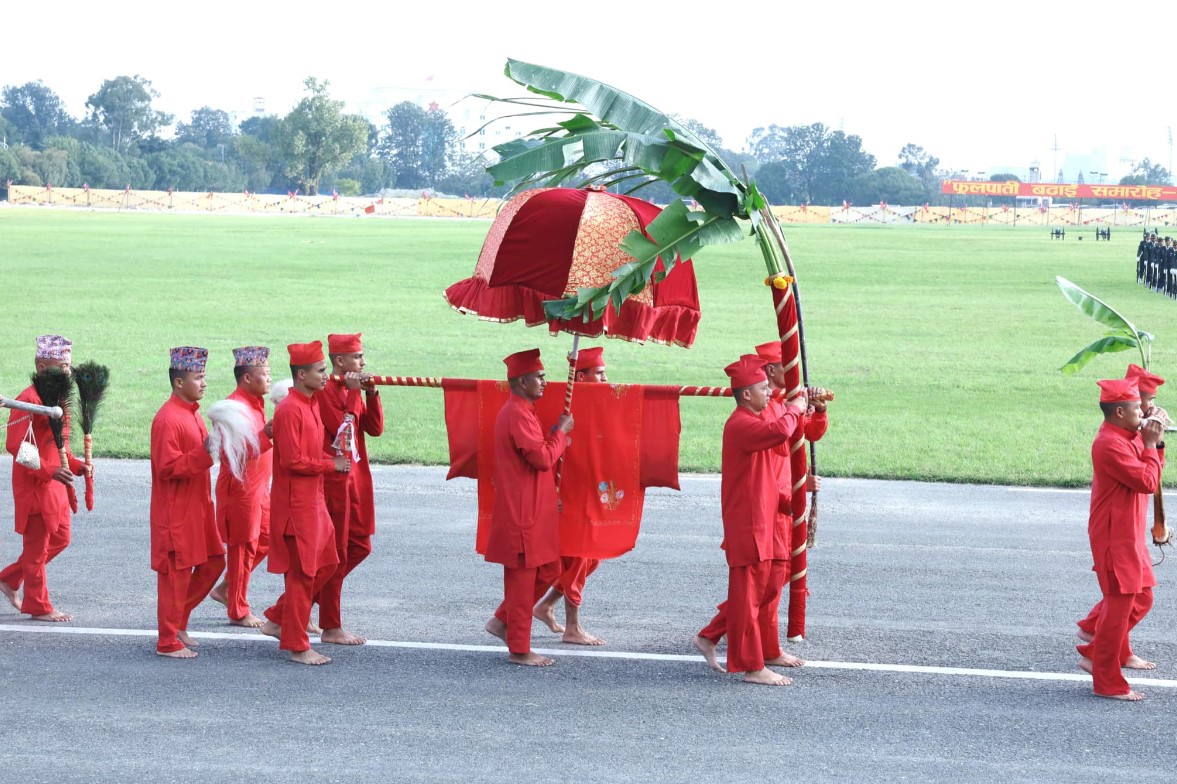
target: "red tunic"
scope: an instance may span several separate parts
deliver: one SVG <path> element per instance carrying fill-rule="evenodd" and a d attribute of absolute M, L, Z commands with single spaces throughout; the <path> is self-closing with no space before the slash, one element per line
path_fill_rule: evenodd
<path fill-rule="evenodd" d="M 334 536 L 334 529 L 327 511 L 323 489 L 323 476 L 334 471 L 334 459 L 324 452 L 324 430 L 315 400 L 294 388 L 275 409 L 272 427 L 273 439 L 273 479 L 271 491 L 271 547 L 267 569 L 273 573 L 286 573 L 290 568 L 291 560 L 284 538 L 290 536 L 296 538 L 300 568 L 304 574 L 313 577 L 319 569 L 338 562 Z"/>
<path fill-rule="evenodd" d="M 185 569 L 197 566 L 214 557 L 223 556 L 225 551 L 217 528 L 211 494 L 210 469 L 213 462 L 204 444 L 208 432 L 199 411 L 199 403 L 185 401 L 173 394 L 158 411 L 152 422 L 150 445 L 152 484 L 150 511 L 151 541 L 151 565 L 156 572 L 169 569 L 168 553 L 175 552 L 174 568 Z"/>
<path fill-rule="evenodd" d="M 779 417 L 768 414 L 756 414 L 744 406 L 737 406 L 725 424 L 722 446 L 721 500 L 724 531 L 724 545 L 729 566 L 739 567 L 782 556 L 777 551 L 781 545 L 775 525 L 779 501 L 777 466 L 778 457 L 771 449 L 785 442 L 804 416 L 791 406 Z"/>
<path fill-rule="evenodd" d="M 270 501 L 270 486 L 273 468 L 272 442 L 265 432 L 265 398 L 237 389 L 227 398 L 246 405 L 257 432 L 260 454 L 246 461 L 244 483 L 234 477 L 223 459 L 216 483 L 216 519 L 223 541 L 231 545 L 242 545 L 259 541 L 263 527 L 263 520 L 268 524 Z"/>
<path fill-rule="evenodd" d="M 1094 564 L 1093 571 L 1104 574 L 1114 574 L 1121 593 L 1137 593 L 1156 584 L 1146 538 L 1146 512 L 1148 500 L 1158 487 L 1164 463 L 1163 451 L 1146 448 L 1138 434 L 1104 421 L 1092 445 L 1093 478 L 1090 504 L 1089 535 Z"/>
<path fill-rule="evenodd" d="M 27 520 L 30 515 L 41 515 L 47 532 L 51 534 L 71 515 L 66 485 L 52 479 L 53 474 L 60 466 L 60 456 L 46 417 L 12 409 L 10 413 L 5 447 L 14 459 L 31 423 L 40 456 L 41 467 L 36 472 L 13 462 L 12 484 L 15 512 L 15 532 L 25 534 Z M 83 471 L 83 463 L 68 452 L 70 428 L 67 414 L 63 429 L 70 471 L 79 476 Z M 39 405 L 43 404 L 33 386 L 29 386 L 15 399 Z"/>
<path fill-rule="evenodd" d="M 499 412 L 495 425 L 495 501 L 485 559 L 512 568 L 536 568 L 559 558 L 559 520 L 554 476 L 551 470 L 569 443 L 567 435 L 558 429 L 545 437 L 533 404 L 521 396 L 512 394 Z"/>
<path fill-rule="evenodd" d="M 325 432 L 326 448 L 330 447 L 346 413 L 352 413 L 356 419 L 355 443 L 360 459 L 359 463 L 354 463 L 348 473 L 326 475 L 325 493 L 343 505 L 353 493 L 358 500 L 358 508 L 353 505 L 348 523 L 350 531 L 359 536 L 370 536 L 375 533 L 376 523 L 372 477 L 366 449 L 365 435 L 377 437 L 383 434 L 384 419 L 379 395 L 370 393 L 361 397 L 360 390 L 349 390 L 343 382 L 329 381 L 326 388 L 314 396 L 320 400 L 320 410 Z"/>
<path fill-rule="evenodd" d="M 772 448 L 772 455 L 778 488 L 778 517 L 772 559 L 789 559 L 792 554 L 792 499 L 794 484 L 792 476 L 790 455 L 791 445 L 787 441 Z M 803 429 L 805 438 L 810 441 L 819 441 L 828 429 L 828 417 L 826 412 L 815 412 L 812 416 L 806 413 L 799 426 Z M 783 399 L 770 399 L 765 415 L 778 418 L 784 415 L 789 408 Z"/>

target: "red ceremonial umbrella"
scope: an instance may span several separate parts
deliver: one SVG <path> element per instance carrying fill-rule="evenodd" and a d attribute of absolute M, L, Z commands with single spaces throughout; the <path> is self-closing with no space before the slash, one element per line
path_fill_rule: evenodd
<path fill-rule="evenodd" d="M 609 285 L 616 269 L 635 260 L 619 246 L 622 239 L 634 229 L 643 231 L 662 209 L 644 200 L 596 189 L 542 188 L 521 192 L 505 203 L 485 239 L 473 276 L 450 286 L 443 295 L 454 310 L 505 323 L 523 318 L 529 327 L 547 322 L 553 335 L 561 331 L 577 335 L 610 337 L 639 342 L 649 341 L 690 347 L 695 337 L 701 312 L 691 260 L 677 261 L 667 276 L 625 299 L 619 313 L 611 303 L 602 317 L 586 322 L 579 318 L 568 321 L 548 320 L 542 303 L 578 293 L 579 289 Z M 653 281 L 664 268 L 659 259 Z"/>

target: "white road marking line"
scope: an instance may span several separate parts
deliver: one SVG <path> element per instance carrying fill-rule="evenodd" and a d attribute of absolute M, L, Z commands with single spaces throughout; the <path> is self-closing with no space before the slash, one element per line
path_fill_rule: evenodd
<path fill-rule="evenodd" d="M 806 668 L 919 674 L 1051 681 L 1090 682 L 1090 676 L 1083 674 L 931 666 L 875 663 L 807 660 Z M 704 663 L 703 657 L 698 655 L 670 654 L 593 650 L 533 648 L 534 652 L 559 657 L 580 657 L 629 660 Z M 156 637 L 156 630 L 0 624 L 0 632 L 43 634 Z M 375 640 L 369 639 L 365 645 L 373 647 L 496 653 L 501 655 L 505 650 L 504 646 Z M 193 637 L 205 640 L 242 640 L 275 642 L 274 638 L 260 634 L 245 632 L 190 632 Z M 1129 678 L 1129 683 L 1142 686 L 1177 688 L 1177 679 Z"/>
<path fill-rule="evenodd" d="M 1065 488 L 1029 487 L 1006 487 L 1009 492 L 1046 493 L 1081 494 L 1089 494 L 1091 489 Z"/>

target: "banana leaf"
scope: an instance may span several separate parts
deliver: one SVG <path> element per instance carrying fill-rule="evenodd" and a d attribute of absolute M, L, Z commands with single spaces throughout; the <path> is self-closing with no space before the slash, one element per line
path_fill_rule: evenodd
<path fill-rule="evenodd" d="M 1121 314 L 1109 305 L 1072 282 L 1060 276 L 1056 276 L 1056 282 L 1065 297 L 1093 320 L 1111 328 L 1105 337 L 1092 343 L 1083 349 L 1059 369 L 1065 374 L 1073 375 L 1097 355 L 1137 349 L 1140 353 L 1142 366 L 1148 370 L 1151 354 L 1151 344 L 1154 338 L 1152 334 L 1138 329 Z"/>
<path fill-rule="evenodd" d="M 1132 350 L 1138 348 L 1138 341 L 1122 336 L 1108 336 L 1094 342 L 1079 352 L 1060 368 L 1061 372 L 1067 375 L 1074 375 L 1091 360 L 1098 355 Z"/>
<path fill-rule="evenodd" d="M 1114 309 L 1098 298 L 1092 295 L 1070 281 L 1060 276 L 1056 276 L 1056 282 L 1065 297 L 1087 315 L 1098 322 L 1114 329 L 1122 329 L 1133 335 L 1137 333 L 1135 326 Z"/>

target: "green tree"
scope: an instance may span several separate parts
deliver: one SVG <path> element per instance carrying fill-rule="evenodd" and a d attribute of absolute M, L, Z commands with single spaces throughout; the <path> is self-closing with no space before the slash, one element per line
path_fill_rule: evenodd
<path fill-rule="evenodd" d="M 294 179 L 307 195 L 316 195 L 323 176 L 332 175 L 349 162 L 353 156 L 367 148 L 367 123 L 361 116 L 343 114 L 343 101 L 331 100 L 327 90 L 329 83 L 309 76 L 304 82 L 308 95 L 281 121 L 276 129 L 277 148 L 283 162 L 286 175 Z"/>
<path fill-rule="evenodd" d="M 105 81 L 97 92 L 89 97 L 87 104 L 90 110 L 90 120 L 108 133 L 112 147 L 120 152 L 124 152 L 139 144 L 145 138 L 156 135 L 159 130 L 170 125 L 173 119 L 171 115 L 152 109 L 152 99 L 160 97 L 150 81 L 136 74 L 135 76 L 121 76 Z"/>
<path fill-rule="evenodd" d="M 60 97 L 40 80 L 19 86 L 5 86 L 0 99 L 0 114 L 15 133 L 8 143 L 21 142 L 35 149 L 42 149 L 46 138 L 70 132 L 75 122 L 65 109 Z"/>
<path fill-rule="evenodd" d="M 459 135 L 445 111 L 439 108 L 432 108 L 426 112 L 421 138 L 421 151 L 420 170 L 425 183 L 428 187 L 435 187 L 446 175 L 449 170 L 459 143 Z"/>
<path fill-rule="evenodd" d="M 855 181 L 851 192 L 852 202 L 862 205 L 884 202 L 899 205 L 918 205 L 928 201 L 928 192 L 922 182 L 903 168 L 899 167 L 885 167 L 860 175 Z"/>
<path fill-rule="evenodd" d="M 747 143 L 752 154 L 763 165 L 779 163 L 781 168 L 759 173 L 758 180 L 766 178 L 772 181 L 772 188 L 779 197 L 787 194 L 789 201 L 834 204 L 849 197 L 853 182 L 860 176 L 874 169 L 875 159 L 863 150 L 861 137 L 829 130 L 820 122 L 805 126 L 782 127 L 774 125 L 754 129 Z"/>
<path fill-rule="evenodd" d="M 224 111 L 205 106 L 191 112 L 191 123 L 178 123 L 176 127 L 176 142 L 181 143 L 192 143 L 204 149 L 212 150 L 222 144 L 230 145 L 233 130 L 229 115 Z"/>
<path fill-rule="evenodd" d="M 1129 175 L 1120 179 L 1120 185 L 1152 185 L 1165 184 L 1169 182 L 1170 172 L 1161 165 L 1152 163 L 1149 158 L 1145 158 L 1138 162 Z"/>
<path fill-rule="evenodd" d="M 396 186 L 402 188 L 422 188 L 426 183 L 422 164 L 423 156 L 422 147 L 427 121 L 427 112 L 421 107 L 409 101 L 403 101 L 390 108 L 385 114 L 388 124 L 378 148 L 378 155 L 394 170 Z"/>
<path fill-rule="evenodd" d="M 16 157 L 10 149 L 6 147 L 0 147 L 0 185 L 10 180 L 16 183 L 19 179 L 21 170 L 19 162 Z"/>
<path fill-rule="evenodd" d="M 918 145 L 909 143 L 901 149 L 899 156 L 899 166 L 923 184 L 930 197 L 939 193 L 941 176 L 939 169 L 940 160 Z"/>

